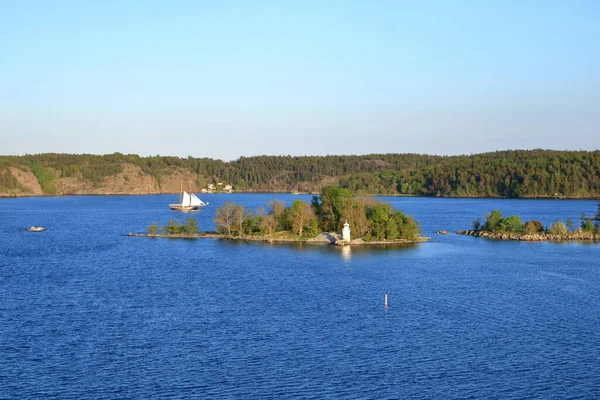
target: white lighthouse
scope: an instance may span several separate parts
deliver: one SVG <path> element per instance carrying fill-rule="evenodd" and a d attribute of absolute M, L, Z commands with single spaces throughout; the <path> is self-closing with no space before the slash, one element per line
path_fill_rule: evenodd
<path fill-rule="evenodd" d="M 348 242 L 352 241 L 351 240 L 350 231 L 350 227 L 347 221 L 346 221 L 344 225 L 343 224 L 342 237 L 343 241 Z"/>

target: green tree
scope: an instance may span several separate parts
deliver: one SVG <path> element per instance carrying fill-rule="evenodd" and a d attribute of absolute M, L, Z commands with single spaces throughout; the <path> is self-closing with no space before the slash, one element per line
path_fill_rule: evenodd
<path fill-rule="evenodd" d="M 147 229 L 148 233 L 154 235 L 158 233 L 159 229 L 158 224 L 157 222 L 153 222 Z"/>
<path fill-rule="evenodd" d="M 493 232 L 501 228 L 501 226 L 503 219 L 502 213 L 498 210 L 494 210 L 492 211 L 486 215 L 486 220 L 483 225 L 482 229 L 485 231 L 491 231 Z"/>
<path fill-rule="evenodd" d="M 400 211 L 393 212 L 393 218 L 395 221 L 398 228 L 398 238 L 402 239 L 413 240 L 417 239 L 421 231 L 417 222 L 410 216 L 406 215 Z"/>
<path fill-rule="evenodd" d="M 473 228 L 473 230 L 477 231 L 481 228 L 482 224 L 480 219 L 479 218 L 475 218 L 477 219 L 474 219 L 472 224 Z"/>
<path fill-rule="evenodd" d="M 571 218 L 568 218 L 566 222 L 566 225 L 569 232 L 572 232 L 574 230 L 574 226 L 573 222 Z"/>
<path fill-rule="evenodd" d="M 562 235 L 567 233 L 567 228 L 565 224 L 557 220 L 551 225 L 549 229 L 549 233 L 554 234 L 558 234 Z"/>
<path fill-rule="evenodd" d="M 263 233 L 261 227 L 261 221 L 262 217 L 249 212 L 246 213 L 246 217 L 243 222 L 243 233 L 249 235 L 254 235 L 258 234 Z"/>
<path fill-rule="evenodd" d="M 305 236 L 309 237 L 313 237 L 317 236 L 320 232 L 317 219 L 316 220 L 316 217 L 309 219 L 305 227 Z"/>
<path fill-rule="evenodd" d="M 194 235 L 197 234 L 199 229 L 197 221 L 195 218 L 188 218 L 185 225 L 183 225 L 181 229 L 182 233 L 190 235 Z"/>
<path fill-rule="evenodd" d="M 592 233 L 594 228 L 593 224 L 590 218 L 586 218 L 583 222 L 582 225 L 582 229 L 585 233 L 586 232 Z"/>
<path fill-rule="evenodd" d="M 170 235 L 174 235 L 181 234 L 182 232 L 181 222 L 177 220 L 173 219 L 170 219 L 167 225 L 162 228 L 163 232 Z"/>
<path fill-rule="evenodd" d="M 386 239 L 386 231 L 391 212 L 391 206 L 386 203 L 380 202 L 370 206 L 367 210 L 367 215 L 371 223 L 372 229 L 368 237 L 372 237 L 379 241 Z"/>
<path fill-rule="evenodd" d="M 321 228 L 325 231 L 338 231 L 341 223 L 340 221 L 343 209 L 349 199 L 350 200 L 354 198 L 353 193 L 349 190 L 340 187 L 332 186 L 328 186 L 322 189 L 320 197 L 314 196 L 312 201 L 313 207 L 320 223 Z"/>
<path fill-rule="evenodd" d="M 398 226 L 395 219 L 389 219 L 386 224 L 385 232 L 385 236 L 387 240 L 395 240 L 397 239 L 399 235 Z"/>
<path fill-rule="evenodd" d="M 524 231 L 524 225 L 520 218 L 517 216 L 510 216 L 509 218 L 503 219 L 500 225 L 500 229 L 503 231 L 508 232 L 520 232 Z"/>

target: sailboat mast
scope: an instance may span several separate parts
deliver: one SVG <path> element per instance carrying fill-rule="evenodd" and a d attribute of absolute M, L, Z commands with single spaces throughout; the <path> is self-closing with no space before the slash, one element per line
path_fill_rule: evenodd
<path fill-rule="evenodd" d="M 182 204 L 183 200 L 183 196 L 182 181 L 180 181 L 180 204 Z"/>

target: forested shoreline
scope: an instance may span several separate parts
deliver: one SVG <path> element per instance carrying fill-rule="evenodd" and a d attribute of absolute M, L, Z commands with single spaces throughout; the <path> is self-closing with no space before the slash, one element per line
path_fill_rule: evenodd
<path fill-rule="evenodd" d="M 544 197 L 597 198 L 600 194 L 600 151 L 511 150 L 470 155 L 448 156 L 409 154 L 390 154 L 307 156 L 268 156 L 242 157 L 230 162 L 208 158 L 155 156 L 145 157 L 117 153 L 106 155 L 41 154 L 20 156 L 0 156 L 0 195 L 77 194 L 96 193 L 111 194 L 110 180 L 118 176 L 132 186 L 141 185 L 135 178 L 145 178 L 144 185 L 136 194 L 173 192 L 172 184 L 168 189 L 164 184 L 166 180 L 184 176 L 193 181 L 194 189 L 198 190 L 210 184 L 224 183 L 231 184 L 235 190 L 243 192 L 295 192 L 316 193 L 327 185 L 336 184 L 357 194 L 465 197 L 505 197 L 509 198 Z M 38 194 L 24 183 L 24 174 L 32 174 L 39 185 Z M 61 183 L 67 180 L 72 191 L 67 191 Z"/>

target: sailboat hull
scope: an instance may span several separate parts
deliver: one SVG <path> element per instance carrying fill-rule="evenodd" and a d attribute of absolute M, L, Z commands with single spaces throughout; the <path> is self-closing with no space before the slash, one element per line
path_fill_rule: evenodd
<path fill-rule="evenodd" d="M 171 210 L 184 211 L 191 211 L 196 210 L 201 206 L 184 206 L 180 204 L 170 204 L 169 206 Z"/>

